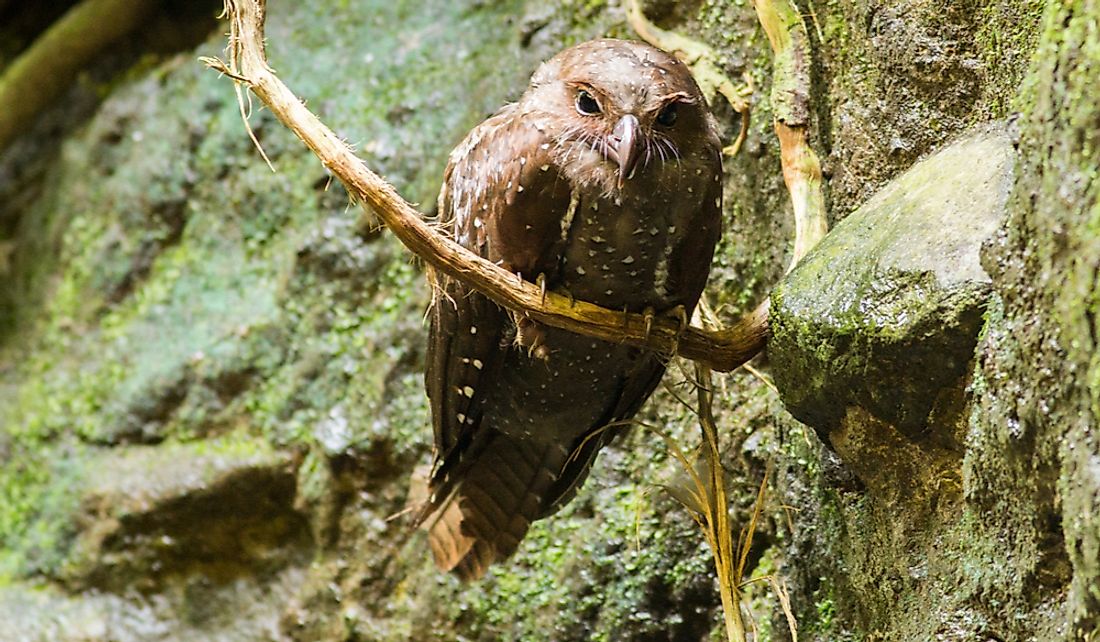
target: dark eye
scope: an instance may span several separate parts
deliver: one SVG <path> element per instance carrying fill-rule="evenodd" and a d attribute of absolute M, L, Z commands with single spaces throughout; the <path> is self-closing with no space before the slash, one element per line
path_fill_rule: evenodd
<path fill-rule="evenodd" d="M 590 116 L 599 114 L 601 112 L 600 105 L 592 95 L 587 90 L 580 90 L 577 94 L 575 103 L 577 111 L 582 115 Z"/>
<path fill-rule="evenodd" d="M 666 127 L 670 127 L 676 123 L 678 112 L 678 102 L 672 102 L 661 109 L 657 116 L 656 120 L 659 125 Z"/>

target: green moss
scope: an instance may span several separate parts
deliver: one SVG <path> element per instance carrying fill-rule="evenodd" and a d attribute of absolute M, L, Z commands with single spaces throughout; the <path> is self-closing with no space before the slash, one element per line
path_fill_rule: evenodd
<path fill-rule="evenodd" d="M 20 442 L 15 448 L 13 459 L 0 469 L 0 565 L 0 582 L 33 574 L 56 576 L 65 560 L 67 551 L 76 531 L 76 525 L 70 520 L 78 507 L 80 482 L 86 458 L 81 449 L 69 447 L 50 447 L 40 443 L 34 448 Z"/>
<path fill-rule="evenodd" d="M 814 606 L 817 617 L 815 623 L 819 628 L 815 630 L 822 634 L 826 635 L 830 633 L 833 625 L 833 621 L 835 617 L 835 606 L 831 596 L 822 596 L 822 593 L 829 593 L 820 588 L 815 594 L 815 599 Z"/>
<path fill-rule="evenodd" d="M 1047 3 L 1042 0 L 1028 0 L 1024 2 L 1010 2 L 990 1 L 979 3 L 976 9 L 979 16 L 979 28 L 975 36 L 977 50 L 984 67 L 989 71 L 983 98 L 985 104 L 979 118 L 1005 118 L 1010 114 L 1019 94 L 1019 88 L 1025 77 L 1031 55 L 1038 45 L 1044 8 Z"/>

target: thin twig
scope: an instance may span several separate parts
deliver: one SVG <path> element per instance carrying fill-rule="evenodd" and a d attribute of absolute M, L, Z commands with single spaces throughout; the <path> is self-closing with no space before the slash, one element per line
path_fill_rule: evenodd
<path fill-rule="evenodd" d="M 708 476 L 706 512 L 704 516 L 706 527 L 704 531 L 711 549 L 715 564 L 728 640 L 732 642 L 744 642 L 746 638 L 745 624 L 741 614 L 740 605 L 741 600 L 739 587 L 743 562 L 739 564 L 735 562 L 724 473 L 720 460 L 717 426 L 713 414 L 713 396 L 711 390 L 712 372 L 697 361 L 696 366 L 696 377 L 702 385 L 696 387 L 698 407 L 698 416 L 703 435 L 703 446 Z"/>

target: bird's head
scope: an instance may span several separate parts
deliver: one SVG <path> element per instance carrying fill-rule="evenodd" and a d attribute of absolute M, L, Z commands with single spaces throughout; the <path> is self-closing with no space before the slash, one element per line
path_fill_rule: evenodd
<path fill-rule="evenodd" d="M 710 153 L 718 141 L 714 123 L 699 89 L 686 66 L 671 55 L 644 43 L 611 39 L 587 41 L 562 52 L 542 65 L 533 77 L 525 102 L 529 109 L 536 109 L 544 115 L 540 122 L 553 142 L 558 166 L 572 181 L 600 185 L 608 193 L 619 193 L 644 174 L 661 181 L 662 175 L 684 172 L 686 165 L 693 165 L 697 153 Z"/>

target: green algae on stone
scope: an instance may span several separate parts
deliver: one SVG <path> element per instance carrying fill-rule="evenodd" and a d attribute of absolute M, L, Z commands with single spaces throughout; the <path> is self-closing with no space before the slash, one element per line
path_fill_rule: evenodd
<path fill-rule="evenodd" d="M 157 599 L 141 600 L 132 595 L 93 591 L 74 594 L 47 583 L 19 583 L 0 587 L 0 610 L 6 616 L 0 620 L 0 639 L 69 642 L 193 642 L 197 640 L 224 642 L 252 642 L 258 639 L 280 639 L 276 626 L 281 614 L 281 606 L 301 584 L 304 572 L 293 567 L 264 578 L 264 583 L 236 582 L 221 584 L 205 582 L 196 579 Z"/>
<path fill-rule="evenodd" d="M 1020 112 L 1020 171 L 1005 232 L 986 248 L 983 258 L 1003 305 L 979 349 L 979 365 L 984 391 L 968 437 L 972 447 L 964 468 L 973 482 L 969 496 L 989 532 L 1011 544 L 1013 575 L 1023 579 L 1011 600 L 981 601 L 1005 612 L 1041 593 L 1053 603 L 1051 610 L 1063 627 L 1037 639 L 1094 640 L 1100 633 L 1100 354 L 1098 349 L 1100 298 L 1096 259 L 1100 254 L 1100 132 L 1097 128 L 1096 76 L 1100 65 L 1100 1 L 1080 0 L 1047 4 L 1037 56 L 1016 105 Z"/>
<path fill-rule="evenodd" d="M 1003 219 L 1015 160 L 1006 134 L 995 128 L 965 139 L 919 163 L 842 221 L 774 291 L 772 311 L 773 336 L 768 346 L 777 385 L 786 406 L 795 417 L 826 433 L 838 427 L 848 408 L 856 405 L 911 435 L 922 431 L 941 391 L 957 386 L 972 357 L 983 309 L 989 293 L 989 278 L 979 265 L 978 250 Z"/>
<path fill-rule="evenodd" d="M 820 25 L 822 37 L 814 53 L 820 57 L 821 72 L 814 86 L 823 163 L 834 217 L 839 220 L 896 175 L 970 127 L 995 119 L 1009 118 L 1012 97 L 1016 95 L 1035 46 L 1043 10 L 1043 0 L 948 0 L 933 3 L 896 0 L 865 2 L 830 0 L 811 3 L 809 27 L 812 36 Z"/>

